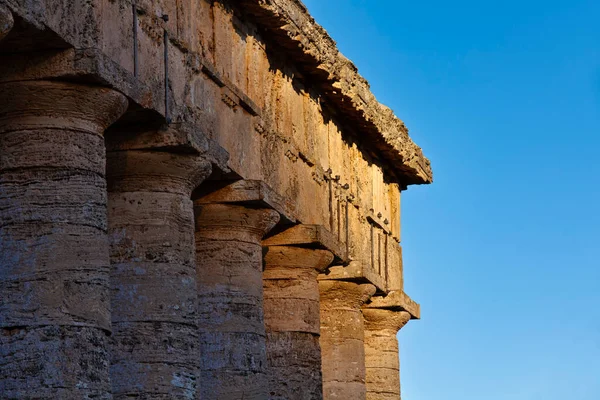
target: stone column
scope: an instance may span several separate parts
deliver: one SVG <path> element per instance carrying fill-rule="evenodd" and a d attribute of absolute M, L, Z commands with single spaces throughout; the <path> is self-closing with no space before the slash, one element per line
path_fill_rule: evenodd
<path fill-rule="evenodd" d="M 324 399 L 329 400 L 364 400 L 366 396 L 365 376 L 364 324 L 361 307 L 376 291 L 375 285 L 367 284 L 360 284 L 346 281 L 328 280 L 319 280 L 321 320 L 321 337 L 320 341 L 322 354 Z"/>
<path fill-rule="evenodd" d="M 279 221 L 279 214 L 274 210 L 262 208 L 251 208 L 237 204 L 196 204 L 196 244 L 198 264 L 200 347 L 202 356 L 200 398 L 208 400 L 263 400 L 267 398 L 265 331 L 263 314 L 262 261 L 261 239 Z"/>
<path fill-rule="evenodd" d="M 267 372 L 269 384 L 269 400 L 317 400 L 323 398 L 321 366 L 321 351 L 319 343 L 320 328 L 319 287 L 317 279 L 318 274 L 328 267 L 334 259 L 331 251 L 287 246 L 269 246 L 265 256 L 265 271 L 263 275 L 265 324 L 267 333 Z"/>
<path fill-rule="evenodd" d="M 200 356 L 198 349 L 197 297 L 192 190 L 211 173 L 211 164 L 199 156 L 147 150 L 127 150 L 108 152 L 109 228 L 111 243 L 111 274 L 113 339 L 112 337 L 111 374 L 115 399 L 127 399 L 132 397 L 193 399 L 197 391 Z"/>
<path fill-rule="evenodd" d="M 110 399 L 108 336 L 111 330 L 109 292 L 109 247 L 107 234 L 104 130 L 126 110 L 128 100 L 118 92 L 106 88 L 54 81 L 26 81 L 0 84 L 0 380 L 1 398 L 81 399 L 85 398 Z"/>
<path fill-rule="evenodd" d="M 365 340 L 366 374 L 367 400 L 400 400 L 400 385 L 399 364 L 398 341 L 396 335 L 401 328 L 411 319 L 411 315 L 405 311 L 396 311 L 383 309 L 365 308 L 363 312 L 365 323 Z"/>

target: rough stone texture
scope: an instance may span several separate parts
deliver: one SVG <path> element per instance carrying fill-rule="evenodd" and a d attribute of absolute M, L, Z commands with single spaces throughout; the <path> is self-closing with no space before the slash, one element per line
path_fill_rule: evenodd
<path fill-rule="evenodd" d="M 336 262 L 344 263 L 348 261 L 345 247 L 328 231 L 319 225 L 311 225 L 301 224 L 294 226 L 264 240 L 263 241 L 263 246 L 297 246 L 326 249 L 331 252 L 335 257 Z"/>
<path fill-rule="evenodd" d="M 409 312 L 367 308 L 363 310 L 365 324 L 365 356 L 367 400 L 400 400 L 400 385 L 398 343 L 396 335 L 399 330 L 407 324 L 411 317 Z"/>
<path fill-rule="evenodd" d="M 14 19 L 9 9 L 1 4 L 0 5 L 0 41 L 9 33 L 12 28 L 14 24 Z"/>
<path fill-rule="evenodd" d="M 117 327 L 113 336 L 113 391 L 117 397 L 230 399 L 267 398 L 265 334 L 262 313 L 261 238 L 280 219 L 263 245 L 303 247 L 306 251 L 332 251 L 335 265 L 318 276 L 323 294 L 323 361 L 326 398 L 366 398 L 361 305 L 376 289 L 379 295 L 362 308 L 387 309 L 419 317 L 420 307 L 404 293 L 400 227 L 400 194 L 408 185 L 432 182 L 431 166 L 392 111 L 378 103 L 354 65 L 340 54 L 330 36 L 313 20 L 299 0 L 0 0 L 0 128 L 13 120 L 26 121 L 25 127 L 0 132 L 0 297 L 0 328 L 3 332 L 0 365 L 0 397 L 23 387 L 36 391 L 41 377 L 57 372 L 43 383 L 57 389 L 44 398 L 110 398 L 106 338 L 111 317 Z M 314 301 L 285 303 L 286 295 L 310 298 L 314 290 L 313 272 L 264 280 L 277 306 L 268 306 L 274 343 L 269 361 L 281 371 L 298 368 L 280 397 L 313 396 L 317 382 Z M 108 260 L 102 130 L 119 118 L 104 134 L 109 153 L 112 256 L 113 315 L 108 313 Z M 196 244 L 199 260 L 194 268 L 189 194 L 193 190 L 197 214 Z M 18 379 L 28 374 L 35 377 L 31 386 Z M 193 187 L 208 174 L 210 163 L 213 171 L 200 188 Z M 32 350 L 51 362 L 30 358 Z M 98 101 L 100 91 L 113 103 Z M 67 117 L 55 119 L 55 107 Z M 4 112 L 20 108 L 24 116 Z M 59 84 L 62 93 L 45 88 Z M 57 304 L 55 291 L 67 300 Z M 285 281 L 291 286 L 268 286 Z"/>
<path fill-rule="evenodd" d="M 124 96 L 110 89 L 60 82 L 39 81 L 5 83 L 0 85 L 0 258 L 0 390 L 3 399 L 23 398 L 110 399 L 107 336 L 111 331 L 109 293 L 109 259 L 107 234 L 104 129 L 125 112 L 127 102 Z"/>
<path fill-rule="evenodd" d="M 369 303 L 365 305 L 365 308 L 380 308 L 400 310 L 408 312 L 411 316 L 412 319 L 420 319 L 420 305 L 412 300 L 407 294 L 402 291 L 392 291 L 383 296 L 378 296 L 372 297 Z"/>
<path fill-rule="evenodd" d="M 317 279 L 318 273 L 329 266 L 335 257 L 331 252 L 324 250 L 285 246 L 269 246 L 264 257 L 265 269 L 263 276 L 265 324 L 267 334 L 266 349 L 267 353 L 269 400 L 317 400 L 323 398 L 320 346 L 318 342 L 320 331 L 319 289 Z"/>
<path fill-rule="evenodd" d="M 230 83 L 237 88 L 228 96 L 232 101 L 242 100 L 242 107 L 252 110 L 252 101 L 245 101 L 250 96 L 238 95 L 261 86 L 261 82 L 252 82 L 252 72 L 240 66 L 249 55 L 247 49 L 255 46 L 255 27 L 245 27 L 239 19 L 250 19 L 297 65 L 303 75 L 311 80 L 325 102 L 335 108 L 342 118 L 366 135 L 390 165 L 390 170 L 397 172 L 404 184 L 429 183 L 432 179 L 431 166 L 419 148 L 410 139 L 406 128 L 390 109 L 377 102 L 365 79 L 360 76 L 355 65 L 340 53 L 331 37 L 314 20 L 300 0 L 245 0 L 212 2 L 203 0 L 197 2 L 146 0 L 137 2 L 138 14 L 140 74 L 157 95 L 161 92 L 163 76 L 160 66 L 162 54 L 162 30 L 169 32 L 173 74 L 185 68 L 193 69 L 195 59 L 203 59 L 202 68 L 226 86 Z M 77 48 L 100 48 L 127 69 L 132 69 L 133 49 L 131 0 L 101 0 L 82 3 L 64 0 L 36 0 L 32 6 L 32 0 L 1 0 L 15 12 L 36 27 L 53 31 L 68 44 Z M 227 29 L 231 22 L 232 7 L 239 7 L 244 15 L 239 16 L 236 30 Z M 183 89 L 189 83 L 172 81 L 171 91 L 180 96 L 192 88 Z M 294 111 L 294 103 L 284 104 L 286 112 Z M 170 15 L 168 23 L 161 19 L 163 14 Z"/>
<path fill-rule="evenodd" d="M 298 0 L 240 0 L 246 12 L 252 14 L 273 33 L 287 51 L 302 60 L 303 72 L 321 77 L 322 85 L 321 89 L 327 100 L 336 105 L 349 120 L 358 124 L 375 142 L 379 150 L 404 175 L 410 175 L 409 183 L 431 183 L 432 173 L 429 161 L 423 155 L 421 149 L 409 139 L 408 130 L 389 108 L 379 103 L 371 92 L 368 82 L 359 74 L 355 65 L 340 53 L 334 41 L 321 26 L 315 22 L 304 5 Z"/>
<path fill-rule="evenodd" d="M 323 384 L 324 400 L 364 400 L 366 396 L 366 390 L 365 381 L 366 377 L 365 364 L 364 332 L 364 322 L 360 307 L 375 293 L 376 289 L 374 285 L 331 280 L 327 281 L 319 281 L 320 299 L 321 333 L 320 341 L 322 352 Z"/>
<path fill-rule="evenodd" d="M 279 214 L 273 210 L 226 204 L 204 204 L 200 202 L 195 206 L 199 313 L 199 343 L 202 356 L 200 394 L 200 399 L 231 400 L 238 399 L 263 400 L 267 398 L 267 389 L 264 316 L 263 312 L 262 257 L 261 239 L 279 221 Z"/>
<path fill-rule="evenodd" d="M 225 203 L 243 203 L 252 204 L 256 207 L 270 208 L 278 212 L 287 222 L 292 223 L 296 222 L 293 202 L 279 195 L 271 188 L 262 181 L 250 180 L 239 180 L 234 182 L 227 182 L 221 187 L 216 188 L 212 185 L 207 184 L 200 188 L 195 195 L 200 197 L 196 200 L 196 204 Z"/>
<path fill-rule="evenodd" d="M 114 399 L 128 399 L 132 397 L 194 399 L 198 390 L 200 358 L 198 340 L 197 287 L 196 280 L 193 207 L 191 192 L 211 173 L 211 164 L 198 156 L 146 150 L 108 152 L 108 185 L 109 193 L 108 212 L 111 247 L 111 291 L 113 334 L 111 341 L 111 374 Z"/>
<path fill-rule="evenodd" d="M 6 4 L 20 21 L 0 45 L 0 53 L 6 62 L 0 64 L 0 80 L 53 78 L 93 81 L 119 89 L 135 103 L 126 115 L 127 122 L 136 124 L 151 118 L 165 120 L 167 103 L 172 125 L 193 127 L 187 136 L 196 145 L 205 139 L 214 154 L 230 153 L 229 162 L 224 162 L 225 157 L 208 157 L 223 173 L 219 178 L 228 180 L 263 181 L 285 204 L 294 206 L 281 215 L 289 221 L 323 226 L 343 245 L 352 261 L 350 268 L 335 271 L 335 279 L 361 279 L 374 283 L 381 292 L 401 288 L 401 262 L 389 262 L 382 243 L 398 242 L 400 235 L 399 207 L 400 193 L 408 184 L 427 182 L 418 168 L 426 162 L 404 131 L 385 117 L 376 124 L 378 104 L 323 30 L 311 20 L 303 6 L 293 0 L 199 1 L 194 2 L 147 0 L 136 2 L 136 28 L 131 0 L 101 0 L 75 5 L 68 1 L 37 0 L 33 6 L 28 0 L 0 0 L 0 4 Z M 37 51 L 25 57 L 20 55 L 25 42 Z M 137 75 L 132 74 L 135 53 L 139 64 Z M 134 48 L 134 31 L 137 35 L 137 54 Z M 169 14 L 168 22 L 161 19 L 163 14 Z M 346 89 L 335 89 L 336 82 Z"/>

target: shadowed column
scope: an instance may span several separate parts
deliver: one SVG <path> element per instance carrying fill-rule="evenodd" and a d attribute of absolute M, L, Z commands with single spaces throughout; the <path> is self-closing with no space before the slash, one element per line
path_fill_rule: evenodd
<path fill-rule="evenodd" d="M 112 341 L 111 370 L 114 397 L 118 399 L 137 397 L 157 399 L 194 399 L 197 391 L 200 356 L 198 351 L 197 298 L 192 190 L 211 173 L 211 164 L 198 156 L 146 150 L 112 151 L 108 153 L 109 212 L 109 229 L 111 241 L 111 272 L 113 337 Z"/>
<path fill-rule="evenodd" d="M 279 221 L 279 213 L 270 209 L 254 209 L 239 205 L 223 204 L 197 204 L 196 209 L 196 243 L 198 266 L 200 346 L 202 357 L 200 398 L 208 400 L 227 400 L 231 399 L 262 400 L 267 399 L 265 332 L 263 313 L 262 258 L 261 238 Z"/>
<path fill-rule="evenodd" d="M 376 291 L 375 286 L 368 284 L 359 284 L 352 282 L 329 280 L 319 280 L 321 320 L 321 336 L 320 341 L 322 353 L 324 399 L 362 400 L 366 399 L 365 375 L 364 324 L 361 307 Z"/>
<path fill-rule="evenodd" d="M 267 357 L 269 389 L 269 398 L 273 400 L 317 400 L 323 398 L 321 366 L 321 352 L 319 342 L 320 322 L 318 274 L 328 267 L 335 258 L 330 251 L 287 246 L 270 246 L 265 256 L 265 271 L 263 275 L 265 322 L 267 334 Z"/>
<path fill-rule="evenodd" d="M 365 347 L 367 400 L 400 400 L 400 392 L 399 357 L 397 334 L 400 329 L 407 324 L 411 317 L 409 312 L 367 308 L 363 310 L 365 324 Z"/>
<path fill-rule="evenodd" d="M 109 272 L 109 247 L 107 237 L 104 129 L 125 112 L 128 103 L 124 96 L 110 89 L 55 81 L 30 81 L 0 84 L 0 389 L 2 398 L 80 399 L 84 398 L 111 399 L 107 336 L 110 332 Z"/>

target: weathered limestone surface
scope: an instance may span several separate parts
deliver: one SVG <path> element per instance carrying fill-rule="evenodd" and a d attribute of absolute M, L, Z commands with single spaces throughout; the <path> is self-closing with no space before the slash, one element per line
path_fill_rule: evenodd
<path fill-rule="evenodd" d="M 252 180 L 240 180 L 232 182 L 227 181 L 217 187 L 207 184 L 197 190 L 195 195 L 199 198 L 197 204 L 209 204 L 213 203 L 230 204 L 237 204 L 244 203 L 250 205 L 255 208 L 270 208 L 278 212 L 283 219 L 290 223 L 296 222 L 294 217 L 295 211 L 293 202 L 279 195 L 271 188 L 262 181 Z"/>
<path fill-rule="evenodd" d="M 317 24 L 300 0 L 271 0 L 267 1 L 241 0 L 245 10 L 270 29 L 284 48 L 302 62 L 303 73 L 314 75 L 316 80 L 321 82 L 321 90 L 325 99 L 340 108 L 345 117 L 358 124 L 375 141 L 379 151 L 401 171 L 410 171 L 411 177 L 409 183 L 430 183 L 433 178 L 430 163 L 423 155 L 421 149 L 410 140 L 406 126 L 396 117 L 391 109 L 379 103 L 371 92 L 368 82 L 359 74 L 356 66 L 339 52 L 334 41 L 321 26 Z"/>
<path fill-rule="evenodd" d="M 90 398 L 109 399 L 111 390 L 107 341 L 111 330 L 109 288 L 109 246 L 107 236 L 104 129 L 125 112 L 127 102 L 124 96 L 110 89 L 70 83 L 43 81 L 4 83 L 0 85 L 0 386 L 3 399 L 24 398 L 49 398 L 72 399 Z"/>
<path fill-rule="evenodd" d="M 322 352 L 323 384 L 324 398 L 328 400 L 333 399 L 362 400 L 366 399 L 366 393 L 365 378 L 366 380 L 364 337 L 364 323 L 360 307 L 377 291 L 374 285 L 332 280 L 320 280 L 319 284 L 320 296 L 321 336 L 320 341 Z"/>
<path fill-rule="evenodd" d="M 243 205 L 221 204 L 205 204 L 199 199 L 195 205 L 199 325 L 199 345 L 202 356 L 201 371 L 200 398 L 205 399 L 233 400 L 238 399 L 263 400 L 267 398 L 267 388 L 264 317 L 263 313 L 262 254 L 261 239 L 279 221 L 279 213 L 271 209 L 247 207 Z"/>
<path fill-rule="evenodd" d="M 411 318 L 411 314 L 405 311 L 365 308 L 363 312 L 365 323 L 365 356 L 367 400 L 400 400 L 400 386 L 398 340 L 396 334 Z"/>
<path fill-rule="evenodd" d="M 333 254 L 326 250 L 285 246 L 271 246 L 266 248 L 265 269 L 263 276 L 265 322 L 267 337 L 266 345 L 269 400 L 299 400 L 308 399 L 317 400 L 323 398 L 321 366 L 321 354 L 319 342 L 320 328 L 319 291 L 317 275 L 331 264 L 334 258 Z"/>
<path fill-rule="evenodd" d="M 399 390 L 392 332 L 405 317 L 419 319 L 420 307 L 404 293 L 400 211 L 401 192 L 409 185 L 432 182 L 431 166 L 394 112 L 377 102 L 367 83 L 298 0 L 88 0 L 0 0 L 0 398 L 132 398 L 271 399 L 320 398 L 320 345 L 324 399 L 398 398 Z M 108 195 L 105 177 L 105 139 L 108 147 Z M 377 317 L 393 311 L 385 330 Z"/>
<path fill-rule="evenodd" d="M 11 12 L 8 8 L 1 4 L 0 5 L 0 41 L 9 33 L 12 28 L 14 24 L 14 19 Z"/>
<path fill-rule="evenodd" d="M 420 305 L 412 300 L 404 291 L 391 291 L 384 296 L 378 296 L 372 297 L 369 303 L 365 305 L 365 308 L 377 308 L 399 310 L 405 311 L 409 313 L 413 319 L 420 319 Z"/>
<path fill-rule="evenodd" d="M 76 47 L 58 52 L 39 45 L 46 51 L 25 62 L 12 54 L 0 71 L 12 77 L 24 74 L 30 79 L 67 70 L 63 75 L 79 79 L 96 79 L 123 92 L 146 110 L 165 117 L 169 107 L 169 118 L 175 123 L 190 123 L 230 154 L 229 163 L 218 168 L 231 170 L 232 177 L 265 182 L 287 202 L 295 205 L 291 220 L 323 226 L 343 243 L 353 262 L 347 271 L 337 271 L 336 279 L 366 279 L 382 291 L 398 290 L 401 264 L 385 251 L 400 240 L 399 194 L 408 184 L 431 182 L 431 168 L 418 147 L 411 141 L 403 124 L 375 99 L 353 65 L 339 53 L 333 41 L 319 25 L 315 23 L 300 2 L 293 0 L 269 0 L 167 2 L 152 0 L 136 1 L 135 13 L 130 0 L 98 0 L 80 3 L 37 0 L 34 8 L 27 0 L 0 0 L 26 23 L 52 37 L 52 48 Z M 144 91 L 124 76 L 135 71 Z M 10 33 L 7 40 L 12 43 L 15 35 Z"/>
<path fill-rule="evenodd" d="M 231 99 L 242 98 L 245 107 L 253 110 L 258 102 L 247 94 L 240 96 L 240 92 L 252 92 L 252 85 L 260 86 L 266 81 L 251 83 L 248 69 L 244 64 L 246 57 L 251 56 L 256 68 L 264 69 L 255 55 L 248 51 L 250 47 L 264 46 L 261 39 L 255 44 L 256 26 L 266 31 L 273 40 L 299 67 L 301 73 L 315 82 L 323 99 L 337 108 L 345 119 L 358 127 L 376 144 L 378 152 L 383 155 L 399 174 L 406 177 L 406 183 L 429 183 L 432 179 L 431 167 L 419 148 L 410 140 L 407 129 L 391 110 L 377 102 L 366 81 L 358 72 L 356 66 L 339 52 L 334 41 L 321 26 L 317 24 L 299 0 L 256 0 L 177 2 L 138 0 L 139 28 L 140 74 L 148 80 L 150 86 L 159 89 L 163 78 L 155 66 L 161 58 L 162 27 L 168 30 L 174 52 L 179 49 L 206 59 L 205 68 L 218 79 L 233 83 L 237 90 L 231 90 Z M 29 0 L 4 0 L 14 10 L 33 24 L 55 31 L 70 45 L 80 48 L 99 47 L 129 70 L 133 69 L 133 34 L 131 30 L 133 19 L 130 0 L 100 0 L 92 2 L 37 0 L 34 7 Z M 236 7 L 237 28 L 230 29 L 232 11 Z M 187 61 L 183 55 L 181 67 L 173 60 L 173 71 L 180 69 Z M 179 90 L 173 82 L 173 92 L 183 94 L 184 90 Z M 166 22 L 160 17 L 170 15 Z"/>
<path fill-rule="evenodd" d="M 330 251 L 334 255 L 336 263 L 348 263 L 348 257 L 346 249 L 333 235 L 322 226 L 316 225 L 299 224 L 278 233 L 263 240 L 263 246 L 294 246 L 323 249 Z"/>
<path fill-rule="evenodd" d="M 112 151 L 108 153 L 109 231 L 111 242 L 111 291 L 113 331 L 111 354 L 111 373 L 114 399 L 125 399 L 134 396 L 154 398 L 166 398 L 194 399 L 198 390 L 200 358 L 198 339 L 197 293 L 192 192 L 211 172 L 211 164 L 197 155 L 179 154 L 162 151 L 130 150 L 126 151 Z"/>

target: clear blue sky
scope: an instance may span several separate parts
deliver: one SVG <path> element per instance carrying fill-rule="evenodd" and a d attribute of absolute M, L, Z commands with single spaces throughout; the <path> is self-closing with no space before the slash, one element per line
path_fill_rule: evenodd
<path fill-rule="evenodd" d="M 403 196 L 403 239 L 406 292 L 422 305 L 422 320 L 410 323 L 400 334 L 403 400 L 600 400 L 600 0 L 540 1 L 481 1 L 303 0 L 311 12 L 336 40 L 342 52 L 354 61 L 380 101 L 391 107 L 410 129 L 411 135 L 432 161 L 436 181 L 430 186 L 411 187 Z"/>

